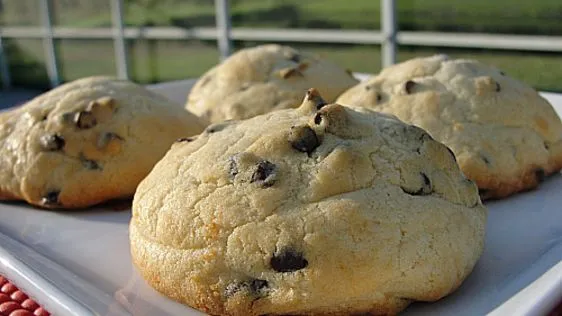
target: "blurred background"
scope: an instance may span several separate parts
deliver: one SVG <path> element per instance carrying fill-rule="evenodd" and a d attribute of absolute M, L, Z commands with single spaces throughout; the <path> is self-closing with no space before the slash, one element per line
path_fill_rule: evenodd
<path fill-rule="evenodd" d="M 500 49 L 445 47 L 453 45 L 429 46 L 418 44 L 398 43 L 395 60 L 401 61 L 417 56 L 445 53 L 455 57 L 473 58 L 500 68 L 507 74 L 524 81 L 540 90 L 562 92 L 562 0 L 397 0 L 395 4 L 396 25 L 400 32 L 412 31 L 481 34 L 524 35 L 543 36 L 538 39 L 551 46 L 543 48 L 530 42 L 529 47 Z M 138 27 L 139 32 L 154 27 L 185 30 L 168 39 L 127 38 L 124 51 L 128 60 L 128 75 L 131 80 L 145 84 L 197 77 L 221 60 L 215 36 L 199 37 L 189 30 L 216 27 L 215 0 L 122 0 L 122 14 L 124 27 Z M 349 30 L 375 33 L 381 29 L 381 0 L 229 0 L 232 30 L 240 28 Z M 118 73 L 112 32 L 105 38 L 91 34 L 88 39 L 76 39 L 79 30 L 113 27 L 111 0 L 51 0 L 48 10 L 53 28 L 65 28 L 70 36 L 53 38 L 54 49 L 51 54 L 56 60 L 56 67 L 61 83 L 86 76 L 104 74 L 113 75 Z M 4 51 L 5 67 L 8 71 L 11 87 L 45 90 L 50 87 L 48 52 L 41 34 L 33 36 L 22 31 L 22 27 L 44 27 L 42 0 L 0 0 L 0 34 Z M 314 43 L 296 42 L 283 42 L 290 45 L 318 53 L 356 72 L 377 73 L 381 68 L 381 45 L 375 41 L 360 43 L 331 43 L 316 39 Z M 232 51 L 245 47 L 263 43 L 258 40 L 239 40 L 235 37 L 232 42 Z M 1 32 L 9 29 L 13 31 L 9 37 Z M 22 36 L 15 35 L 19 29 Z"/>

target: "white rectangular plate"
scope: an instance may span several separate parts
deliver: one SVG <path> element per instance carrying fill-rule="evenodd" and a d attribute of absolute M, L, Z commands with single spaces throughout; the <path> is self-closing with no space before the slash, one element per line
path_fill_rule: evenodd
<path fill-rule="evenodd" d="M 204 315 L 194 310 L 174 302 L 152 290 L 139 276 L 132 266 L 129 252 L 128 229 L 130 210 L 120 211 L 99 208 L 82 211 L 58 212 L 38 210 L 21 203 L 0 203 L 0 271 L 54 314 L 63 315 Z M 457 292 L 435 303 L 415 303 L 405 311 L 403 315 L 481 315 L 489 313 L 496 315 L 542 315 L 562 299 L 562 174 L 556 174 L 545 181 L 538 190 L 520 194 L 501 201 L 488 202 L 489 214 L 485 251 L 473 272 Z M 183 104 L 193 80 L 150 87 Z M 544 93 L 561 115 L 562 111 L 562 95 Z"/>

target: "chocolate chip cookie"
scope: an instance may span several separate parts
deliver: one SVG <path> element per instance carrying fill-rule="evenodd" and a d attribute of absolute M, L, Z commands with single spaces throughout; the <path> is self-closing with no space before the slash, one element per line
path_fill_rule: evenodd
<path fill-rule="evenodd" d="M 464 177 L 450 151 L 420 128 L 406 124 L 391 116 L 364 109 L 354 110 L 335 104 L 326 104 L 315 90 L 310 90 L 299 108 L 276 111 L 242 121 L 232 121 L 211 125 L 195 139 L 177 142 L 139 186 L 133 201 L 133 214 L 130 226 L 130 239 L 133 263 L 151 286 L 174 299 L 213 315 L 380 314 L 396 314 L 414 301 L 435 301 L 456 290 L 471 271 L 482 252 L 487 211 L 480 201 L 476 185 Z"/>
<path fill-rule="evenodd" d="M 103 77 L 89 77 L 65 84 L 30 101 L 22 106 L 0 114 L 0 200 L 24 200 L 31 204 L 46 208 L 75 208 L 86 207 L 107 200 L 132 196 L 138 184 L 177 139 L 199 133 L 204 127 L 197 117 L 163 97 L 130 82 Z"/>
<path fill-rule="evenodd" d="M 186 106 L 188 110 L 208 121 L 214 123 L 230 119 L 244 119 L 275 110 L 296 107 L 302 102 L 302 97 L 308 88 L 316 87 L 328 102 L 334 101 L 337 96 L 358 82 L 350 72 L 323 58 L 290 47 L 270 44 L 240 50 L 222 63 L 216 66 L 203 75 L 190 92 Z"/>
<path fill-rule="evenodd" d="M 450 147 L 454 153 L 463 172 L 478 185 L 482 198 L 487 199 L 505 197 L 517 192 L 534 188 L 548 175 L 559 171 L 562 167 L 562 123 L 552 106 L 531 87 L 507 75 L 495 68 L 473 60 L 450 60 L 444 54 L 430 57 L 413 59 L 384 69 L 380 74 L 348 90 L 338 98 L 338 103 L 365 107 L 378 111 L 395 115 L 400 119 L 424 129 L 437 140 Z"/>

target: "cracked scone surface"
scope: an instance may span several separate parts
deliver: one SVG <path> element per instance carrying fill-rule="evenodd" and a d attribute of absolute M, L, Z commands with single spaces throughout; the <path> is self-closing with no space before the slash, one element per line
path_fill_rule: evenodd
<path fill-rule="evenodd" d="M 425 129 L 437 140 L 450 147 L 455 154 L 462 171 L 479 186 L 482 198 L 502 198 L 517 192 L 534 188 L 548 175 L 562 169 L 562 123 L 552 106 L 531 87 L 510 77 L 497 69 L 473 60 L 450 60 L 444 54 L 429 57 L 413 59 L 384 69 L 380 74 L 346 91 L 336 101 L 342 104 L 364 107 L 395 115 L 401 120 Z"/>
<path fill-rule="evenodd" d="M 247 120 L 226 122 L 209 126 L 196 140 L 177 142 L 139 186 L 133 201 L 133 214 L 130 226 L 130 239 L 133 263 L 151 286 L 174 299 L 214 315 L 284 315 L 288 314 L 345 315 L 356 313 L 395 314 L 414 301 L 434 301 L 456 289 L 470 272 L 482 252 L 487 211 L 481 202 L 475 184 L 463 176 L 450 151 L 419 128 L 405 124 L 393 117 L 369 111 L 358 112 L 336 104 L 326 105 L 312 89 L 300 108 L 277 111 Z"/>
<path fill-rule="evenodd" d="M 194 135 L 202 131 L 203 126 L 197 117 L 163 97 L 130 82 L 104 77 L 89 77 L 65 84 L 33 99 L 20 107 L 0 114 L 0 199 L 24 200 L 31 204 L 47 208 L 75 208 L 88 206 L 111 199 L 131 197 L 140 181 L 146 176 L 154 165 L 166 152 L 177 138 Z"/>
<path fill-rule="evenodd" d="M 291 47 L 272 44 L 268 44 L 240 50 L 218 65 L 211 69 L 200 78 L 189 93 L 186 106 L 188 110 L 209 122 L 214 123 L 232 119 L 246 119 L 275 110 L 298 107 L 302 100 L 302 95 L 311 87 L 316 87 L 328 102 L 334 101 L 339 94 L 358 83 L 350 72 L 327 60 L 310 53 L 297 50 Z"/>

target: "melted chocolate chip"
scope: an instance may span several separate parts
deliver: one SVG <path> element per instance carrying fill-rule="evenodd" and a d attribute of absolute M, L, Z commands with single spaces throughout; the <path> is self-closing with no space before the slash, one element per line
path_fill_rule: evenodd
<path fill-rule="evenodd" d="M 249 282 L 249 287 L 252 293 L 255 294 L 261 294 L 263 291 L 269 287 L 268 281 L 259 279 L 254 279 Z"/>
<path fill-rule="evenodd" d="M 327 103 L 320 95 L 316 89 L 309 89 L 306 94 L 306 100 L 315 102 L 316 108 L 318 110 L 319 110 L 326 105 L 327 105 Z"/>
<path fill-rule="evenodd" d="M 82 111 L 77 113 L 74 117 L 74 121 L 77 127 L 81 129 L 88 129 L 94 127 L 97 123 L 97 121 L 95 117 L 92 112 L 86 111 Z"/>
<path fill-rule="evenodd" d="M 83 156 L 81 156 L 80 160 L 82 164 L 86 169 L 91 170 L 102 170 L 101 166 L 95 160 L 91 160 L 86 158 Z"/>
<path fill-rule="evenodd" d="M 228 284 L 225 289 L 225 297 L 230 297 L 237 293 L 242 291 L 246 291 L 250 296 L 257 297 L 264 296 L 269 286 L 268 281 L 259 279 L 252 279 L 252 280 L 241 282 L 236 282 Z"/>
<path fill-rule="evenodd" d="M 497 92 L 501 91 L 501 87 L 499 83 L 497 82 L 496 81 L 496 86 L 495 91 Z"/>
<path fill-rule="evenodd" d="M 115 139 L 123 141 L 125 139 L 119 135 L 115 133 L 110 132 L 106 132 L 106 133 L 101 134 L 99 138 L 98 139 L 97 144 L 96 144 L 98 148 L 103 148 L 107 146 L 111 141 Z"/>
<path fill-rule="evenodd" d="M 314 118 L 314 123 L 318 125 L 321 123 L 322 119 L 322 115 L 319 113 L 317 113 Z"/>
<path fill-rule="evenodd" d="M 411 94 L 415 86 L 417 85 L 416 82 L 409 80 L 405 82 L 404 87 L 405 91 L 407 94 Z"/>
<path fill-rule="evenodd" d="M 298 54 L 294 54 L 290 56 L 289 59 L 290 60 L 296 63 L 300 63 L 301 59 L 301 56 Z"/>
<path fill-rule="evenodd" d="M 544 146 L 546 150 L 549 150 L 550 149 L 550 145 L 546 142 L 544 142 Z"/>
<path fill-rule="evenodd" d="M 56 151 L 61 150 L 63 149 L 65 145 L 65 141 L 63 137 L 61 135 L 57 134 L 52 134 L 54 135 L 49 135 L 43 136 L 40 140 L 41 143 L 44 149 L 50 151 Z"/>
<path fill-rule="evenodd" d="M 546 175 L 545 170 L 541 168 L 537 168 L 534 172 L 535 172 L 536 180 L 537 178 L 537 183 L 540 183 L 544 181 L 546 177 Z"/>
<path fill-rule="evenodd" d="M 230 179 L 232 179 L 233 180 L 239 172 L 236 159 L 236 155 L 234 155 L 229 157 L 229 173 Z"/>
<path fill-rule="evenodd" d="M 195 140 L 197 138 L 192 137 L 189 137 L 185 138 L 180 138 L 175 141 L 177 142 L 191 142 Z"/>
<path fill-rule="evenodd" d="M 486 156 L 481 155 L 482 160 L 483 160 L 486 165 L 490 165 L 491 161 L 490 163 L 489 157 L 488 159 Z"/>
<path fill-rule="evenodd" d="M 412 195 L 427 195 L 432 193 L 433 189 L 432 190 L 432 185 L 430 180 L 426 174 L 420 171 L 420 175 L 422 179 L 422 184 L 421 188 L 416 191 L 412 191 L 408 189 L 406 189 L 402 187 L 402 190 L 406 193 Z"/>
<path fill-rule="evenodd" d="M 48 116 L 47 115 L 43 115 L 45 116 L 42 116 L 41 121 L 43 121 L 47 120 Z"/>
<path fill-rule="evenodd" d="M 376 100 L 377 102 L 381 102 L 382 100 L 382 95 L 380 93 L 376 93 Z"/>
<path fill-rule="evenodd" d="M 261 160 L 258 164 L 256 169 L 252 175 L 251 182 L 256 182 L 260 184 L 264 187 L 268 187 L 272 186 L 275 182 L 276 174 L 276 169 L 277 169 L 276 165 L 266 160 Z"/>
<path fill-rule="evenodd" d="M 58 200 L 60 193 L 60 191 L 48 191 L 46 195 L 42 197 L 41 203 L 46 206 L 59 205 L 59 201 Z"/>
<path fill-rule="evenodd" d="M 288 138 L 289 142 L 293 148 L 301 152 L 305 152 L 310 155 L 320 144 L 320 142 L 315 132 L 309 126 L 303 125 L 305 126 L 300 126 L 292 127 Z"/>
<path fill-rule="evenodd" d="M 303 269 L 308 266 L 308 261 L 304 258 L 302 253 L 289 249 L 285 249 L 273 255 L 270 261 L 270 264 L 273 269 L 278 272 L 291 272 Z"/>

